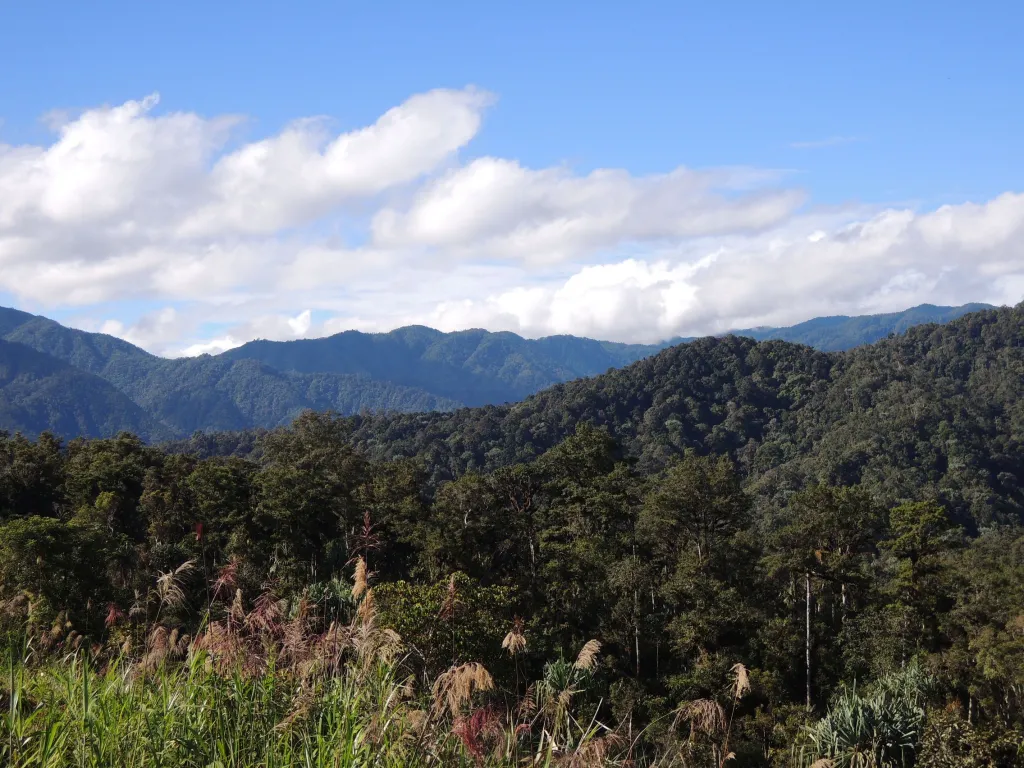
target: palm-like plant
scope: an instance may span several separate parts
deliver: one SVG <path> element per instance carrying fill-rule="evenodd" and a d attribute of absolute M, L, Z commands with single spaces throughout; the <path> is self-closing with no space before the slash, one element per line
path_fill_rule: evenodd
<path fill-rule="evenodd" d="M 919 742 L 925 714 L 923 702 L 928 680 L 918 665 L 913 664 L 879 680 L 871 690 L 862 694 L 854 688 L 844 689 L 836 698 L 825 716 L 807 730 L 808 746 L 801 750 L 801 765 L 821 764 L 825 761 L 834 768 L 901 768 L 912 765 Z"/>
<path fill-rule="evenodd" d="M 566 740 L 569 732 L 568 726 L 571 719 L 570 706 L 574 697 L 588 689 L 593 681 L 593 672 L 596 667 L 600 645 L 598 641 L 592 640 L 584 645 L 573 663 L 562 658 L 545 664 L 543 678 L 537 683 L 536 690 L 537 701 L 545 719 L 544 736 L 556 750 L 570 746 Z"/>

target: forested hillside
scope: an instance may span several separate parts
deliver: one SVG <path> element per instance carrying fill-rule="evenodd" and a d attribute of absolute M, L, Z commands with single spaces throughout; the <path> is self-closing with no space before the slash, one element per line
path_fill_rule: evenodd
<path fill-rule="evenodd" d="M 511 333 L 491 333 L 480 329 L 446 333 L 423 327 L 406 327 L 382 335 L 349 331 L 325 338 L 284 342 L 254 341 L 221 355 L 229 360 L 255 359 L 282 371 L 354 373 L 424 389 L 472 406 L 519 400 L 553 384 L 618 368 L 659 351 L 664 345 L 625 345 L 567 336 L 528 340 Z"/>
<path fill-rule="evenodd" d="M 153 418 L 127 396 L 105 380 L 20 344 L 0 340 L 0 423 L 5 430 L 36 436 L 42 426 L 62 435 L 106 435 L 129 431 L 151 440 L 167 439 L 176 433 Z"/>
<path fill-rule="evenodd" d="M 325 373 L 303 374 L 286 373 L 247 359 L 235 361 L 219 357 L 164 359 L 149 354 L 135 346 L 114 337 L 69 329 L 45 318 L 5 310 L 0 316 L 0 330 L 6 330 L 5 338 L 36 350 L 79 371 L 81 375 L 98 377 L 123 395 L 118 403 L 94 400 L 89 390 L 59 392 L 65 401 L 77 398 L 77 402 L 107 414 L 106 420 L 114 429 L 92 424 L 84 431 L 65 431 L 67 423 L 54 421 L 64 412 L 56 409 L 57 398 L 49 415 L 43 413 L 23 424 L 1 423 L 7 430 L 19 429 L 31 435 L 46 429 L 68 436 L 109 436 L 130 425 L 130 415 L 122 406 L 127 403 L 146 414 L 158 437 L 187 434 L 197 430 L 237 430 L 256 426 L 271 427 L 288 423 L 304 410 L 332 410 L 342 413 L 372 411 L 445 410 L 459 406 L 457 402 L 419 390 L 366 376 Z"/>
<path fill-rule="evenodd" d="M 45 657 L 85 648 L 106 676 L 49 684 L 33 654 L 9 673 L 49 721 L 0 720 L 1 749 L 15 749 L 15 733 L 73 733 L 71 744 L 100 743 L 76 713 L 82 690 L 99 685 L 105 702 L 133 713 L 125 678 L 164 674 L 163 690 L 205 699 L 262 725 L 251 743 L 223 719 L 175 720 L 173 739 L 147 731 L 145 714 L 128 714 L 135 736 L 115 742 L 121 754 L 183 744 L 243 744 L 266 763 L 329 738 L 348 744 L 388 744 L 391 764 L 512 765 L 538 752 L 567 765 L 1017 767 L 1024 758 L 1024 472 L 1024 305 L 978 313 L 841 354 L 736 337 L 698 340 L 598 377 L 560 385 L 517 404 L 434 414 L 350 417 L 305 413 L 292 427 L 257 433 L 201 435 L 168 451 L 130 437 L 66 443 L 7 437 L 0 446 L 0 626 Z M 319 712 L 345 712 L 348 725 L 319 718 Z M 444 759 L 409 763 L 424 750 Z"/>
<path fill-rule="evenodd" d="M 479 330 L 445 333 L 414 326 L 379 335 L 351 331 L 324 338 L 283 342 L 255 341 L 220 355 L 166 360 L 109 335 L 82 332 L 20 311 L 0 308 L 0 336 L 74 368 L 82 377 L 97 376 L 131 401 L 98 393 L 96 385 L 72 392 L 65 379 L 56 379 L 30 400 L 24 388 L 7 391 L 10 417 L 0 417 L 0 427 L 33 435 L 48 429 L 65 436 L 111 436 L 124 426 L 147 436 L 183 436 L 195 432 L 270 428 L 288 423 L 304 409 L 333 410 L 342 414 L 447 411 L 463 406 L 514 402 L 558 383 L 603 373 L 647 357 L 668 345 L 692 340 L 679 339 L 659 345 L 625 345 L 561 335 L 531 341 L 510 333 L 490 333 Z M 787 329 L 759 329 L 735 333 L 752 337 L 778 337 L 828 349 L 846 348 L 877 339 L 919 323 L 950 320 L 976 305 L 955 308 L 923 306 L 892 315 L 822 318 Z M 93 415 L 87 419 L 79 418 L 67 404 L 73 402 Z M 0 355 L 9 362 L 10 349 Z"/>
<path fill-rule="evenodd" d="M 841 484 L 869 483 L 891 503 L 925 492 L 945 499 L 958 516 L 982 523 L 1019 516 L 1024 504 L 1019 478 L 1024 477 L 1024 409 L 1020 395 L 1024 370 L 1024 307 L 974 313 L 944 326 L 919 326 L 901 336 L 848 352 L 828 354 L 784 342 L 758 342 L 745 338 L 704 339 L 669 349 L 626 368 L 597 377 L 559 385 L 513 405 L 440 413 L 358 417 L 352 420 L 354 445 L 371 457 L 422 457 L 437 482 L 468 471 L 488 470 L 536 458 L 586 422 L 608 429 L 643 473 L 657 471 L 687 450 L 732 455 L 759 493 L 771 496 L 814 479 Z M 196 438 L 195 446 L 215 450 L 218 439 L 231 451 L 233 440 L 225 438 Z"/>

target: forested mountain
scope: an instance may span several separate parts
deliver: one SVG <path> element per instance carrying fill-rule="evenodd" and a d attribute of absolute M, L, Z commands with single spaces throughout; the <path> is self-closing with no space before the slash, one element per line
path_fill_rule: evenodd
<path fill-rule="evenodd" d="M 529 340 L 510 333 L 491 333 L 479 330 L 445 333 L 413 326 L 378 335 L 351 331 L 325 338 L 284 342 L 255 341 L 220 355 L 168 360 L 150 354 L 121 339 L 68 328 L 46 318 L 0 308 L 0 338 L 32 348 L 84 374 L 101 378 L 127 398 L 111 398 L 94 388 L 67 389 L 67 377 L 54 379 L 29 402 L 27 390 L 10 390 L 9 416 L 0 421 L 0 427 L 32 435 L 48 429 L 67 435 L 100 436 L 112 434 L 123 423 L 145 436 L 187 435 L 193 432 L 274 427 L 288 422 L 305 409 L 332 410 L 340 413 L 450 411 L 460 407 L 513 402 L 558 383 L 599 374 L 648 357 L 671 342 L 660 345 L 625 345 L 567 336 Z M 857 318 L 823 318 L 788 329 L 758 329 L 736 333 L 745 336 L 778 336 L 830 349 L 871 341 L 921 322 L 950 319 L 973 307 L 946 308 L 926 305 L 898 314 Z M 87 419 L 76 417 L 71 402 L 95 415 Z M 41 392 L 45 391 L 49 407 L 39 408 Z M 149 419 L 140 422 L 139 408 Z"/>
<path fill-rule="evenodd" d="M 93 436 L 116 434 L 121 431 L 132 432 L 148 440 L 167 439 L 176 433 L 154 419 L 127 396 L 105 380 L 20 344 L 0 340 L 0 429 L 34 436 L 46 428 L 57 434 Z"/>
<path fill-rule="evenodd" d="M 652 345 L 617 344 L 570 336 L 555 336 L 532 340 L 510 333 L 491 333 L 480 329 L 446 333 L 415 325 L 380 335 L 349 331 L 324 338 L 283 342 L 253 341 L 221 355 L 229 359 L 255 359 L 282 371 L 357 373 L 423 389 L 448 397 L 468 406 L 514 402 L 558 383 L 595 375 L 633 363 L 667 347 L 695 340 L 690 336 Z M 944 323 L 968 313 L 989 307 L 980 303 L 957 307 L 920 306 L 898 313 L 858 317 L 837 316 L 815 319 L 792 327 L 738 330 L 732 334 L 759 339 L 782 339 L 827 351 L 849 349 L 925 323 Z"/>
<path fill-rule="evenodd" d="M 145 410 L 179 434 L 188 434 L 197 430 L 237 430 L 255 426 L 272 427 L 288 423 L 304 410 L 329 410 L 349 414 L 367 410 L 391 412 L 449 410 L 458 406 L 456 402 L 408 387 L 359 375 L 326 373 L 300 374 L 281 372 L 253 360 L 230 361 L 216 356 L 174 360 L 158 360 L 142 376 L 120 380 L 120 388 Z"/>
<path fill-rule="evenodd" d="M 354 445 L 376 458 L 422 457 L 438 482 L 468 471 L 485 471 L 536 458 L 587 422 L 607 429 L 645 473 L 659 470 L 685 451 L 732 455 L 765 502 L 813 480 L 848 485 L 865 482 L 892 504 L 925 493 L 944 500 L 960 519 L 980 526 L 995 520 L 1020 519 L 1024 511 L 1024 307 L 973 313 L 946 325 L 917 326 L 900 336 L 842 353 L 826 353 L 780 341 L 758 342 L 742 337 L 710 338 L 675 346 L 625 368 L 596 377 L 560 384 L 513 405 L 435 413 L 355 417 L 352 423 Z"/>
<path fill-rule="evenodd" d="M 342 413 L 357 413 L 363 410 L 414 411 L 453 409 L 460 403 L 403 385 L 359 375 L 326 373 L 300 374 L 281 372 L 253 360 L 234 360 L 206 355 L 194 358 L 163 359 L 115 337 L 67 328 L 49 319 L 11 310 L 1 310 L 0 331 L 6 339 L 32 349 L 78 372 L 82 378 L 96 378 L 121 396 L 118 400 L 94 401 L 93 389 L 62 390 L 58 381 L 49 389 L 54 407 L 17 422 L 0 420 L 0 427 L 32 435 L 48 429 L 62 435 L 95 437 L 116 434 L 119 424 L 137 424 L 128 431 L 160 437 L 188 434 L 196 430 L 238 430 L 257 426 L 270 427 L 288 423 L 304 410 L 332 410 Z M 56 405 L 73 401 L 107 417 L 81 422 L 82 429 L 73 430 Z M 146 414 L 145 423 L 132 414 Z M 12 395 L 20 405 L 23 394 Z"/>
<path fill-rule="evenodd" d="M 561 765 L 957 768 L 1021 768 L 1024 748 L 1024 304 L 972 314 L 844 352 L 731 336 L 675 346 L 617 371 L 555 386 L 516 404 L 433 413 L 341 417 L 312 411 L 273 431 L 200 435 L 174 445 L 152 446 L 126 434 L 100 441 L 0 436 L 0 640 L 30 650 L 24 663 L 12 660 L 3 680 L 26 704 L 0 719 L 0 749 L 76 755 L 82 743 L 181 759 L 178 743 L 201 745 L 203 764 L 217 762 L 213 742 L 236 744 L 259 721 L 249 752 L 287 756 L 249 764 L 291 764 L 298 742 L 312 754 L 343 730 L 317 731 L 329 720 L 361 728 L 359 742 L 378 744 L 386 721 L 397 750 L 429 741 L 430 763 L 396 758 L 390 765 L 521 765 L 557 738 Z M 77 706 L 132 722 L 132 739 L 106 739 Z M 182 715 L 165 702 L 201 702 Z M 190 715 L 224 709 L 233 719 Z M 75 735 L 50 747 L 48 733 Z"/>
<path fill-rule="evenodd" d="M 661 349 L 664 345 L 626 345 L 567 336 L 529 340 L 508 332 L 491 333 L 480 329 L 447 333 L 420 326 L 411 326 L 380 335 L 349 331 L 324 338 L 284 342 L 254 341 L 220 355 L 230 360 L 255 359 L 282 371 L 355 373 L 431 391 L 469 406 L 517 401 L 555 383 L 600 373 L 637 361 Z"/>

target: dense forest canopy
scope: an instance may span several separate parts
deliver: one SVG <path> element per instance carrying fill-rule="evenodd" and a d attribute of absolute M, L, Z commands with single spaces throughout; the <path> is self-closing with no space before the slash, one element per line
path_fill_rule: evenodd
<path fill-rule="evenodd" d="M 695 701 L 734 707 L 735 727 L 687 741 L 692 754 L 720 755 L 726 745 L 743 765 L 789 764 L 799 743 L 806 757 L 833 756 L 822 743 L 845 707 L 873 707 L 914 674 L 914 696 L 928 702 L 897 764 L 947 765 L 957 750 L 990 749 L 992 765 L 1013 765 L 1024 722 L 1024 451 L 1024 306 L 969 315 L 946 326 L 922 326 L 869 347 L 835 355 L 783 342 L 729 337 L 676 346 L 621 370 L 555 387 L 515 405 L 426 414 L 358 417 L 306 412 L 291 427 L 256 433 L 197 435 L 190 441 L 156 448 L 127 433 L 103 440 L 0 438 L 0 595 L 5 631 L 27 626 L 53 643 L 65 642 L 68 629 L 97 643 L 145 642 L 145 626 L 196 633 L 203 622 L 274 595 L 293 607 L 307 600 L 343 613 L 356 603 L 346 585 L 355 570 L 371 581 L 381 623 L 401 635 L 408 670 L 429 679 L 455 664 L 482 661 L 507 689 L 554 674 L 550 663 L 597 639 L 603 648 L 590 687 L 607 722 L 646 724 L 643 749 L 667 749 L 680 736 L 665 724 Z M 148 599 L 152 585 L 179 573 L 177 600 Z M 736 663 L 749 678 L 742 702 L 723 693 Z M 512 665 L 500 642 L 509 633 L 527 644 Z M 215 585 L 230 574 L 230 596 Z"/>

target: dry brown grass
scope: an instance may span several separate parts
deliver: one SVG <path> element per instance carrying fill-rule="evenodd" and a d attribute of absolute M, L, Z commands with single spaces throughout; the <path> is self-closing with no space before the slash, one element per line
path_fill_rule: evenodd
<path fill-rule="evenodd" d="M 559 762 L 570 768 L 593 768 L 604 765 L 613 758 L 613 754 L 624 745 L 625 740 L 620 734 L 612 732 L 598 737 L 590 739 L 566 756 Z M 620 761 L 617 765 L 624 765 Z"/>
<path fill-rule="evenodd" d="M 726 714 L 722 706 L 716 701 L 712 699 L 697 699 L 683 704 L 678 708 L 675 723 L 677 727 L 684 722 L 689 723 L 692 737 L 699 733 L 715 736 L 725 733 L 727 726 Z"/>
<path fill-rule="evenodd" d="M 236 587 L 237 580 L 238 560 L 232 559 L 229 563 L 220 569 L 216 578 L 212 586 L 212 598 L 215 600 L 221 599 L 223 594 L 228 593 Z"/>
<path fill-rule="evenodd" d="M 601 648 L 601 643 L 594 638 L 585 644 L 579 653 L 574 664 L 575 668 L 584 671 L 593 671 L 596 667 L 598 655 Z"/>
<path fill-rule="evenodd" d="M 493 678 L 483 665 L 476 662 L 454 665 L 437 677 L 432 688 L 434 713 L 439 714 L 446 709 L 454 718 L 462 714 L 464 706 L 470 702 L 475 693 L 490 691 L 494 688 Z"/>
<path fill-rule="evenodd" d="M 502 642 L 502 648 L 513 657 L 522 652 L 526 649 L 527 645 L 524 629 L 524 624 L 521 618 L 517 616 L 514 621 L 511 630 L 507 633 Z"/>
<path fill-rule="evenodd" d="M 751 686 L 748 669 L 741 663 L 736 663 L 731 669 L 732 678 L 731 695 L 734 700 L 742 699 L 750 690 Z"/>
<path fill-rule="evenodd" d="M 188 560 L 173 570 L 159 573 L 156 582 L 156 592 L 160 602 L 161 609 L 166 607 L 173 608 L 183 605 L 186 598 L 182 584 L 184 580 L 195 568 L 195 560 Z"/>
<path fill-rule="evenodd" d="M 454 618 L 461 602 L 454 573 L 450 578 L 445 597 L 438 616 L 443 620 L 450 621 Z"/>
<path fill-rule="evenodd" d="M 366 562 L 361 556 L 356 561 L 353 582 L 352 597 L 357 600 L 365 594 L 369 587 L 369 577 Z"/>
<path fill-rule="evenodd" d="M 348 660 L 359 662 L 364 672 L 378 662 L 391 663 L 403 650 L 401 638 L 392 629 L 378 627 L 376 606 L 373 591 L 366 583 L 367 573 L 360 559 L 354 577 L 361 599 L 351 624 L 345 625 L 335 621 L 324 627 L 323 618 L 316 615 L 312 604 L 303 597 L 293 607 L 269 588 L 257 597 L 251 610 L 247 612 L 242 592 L 236 588 L 230 605 L 218 602 L 213 607 L 222 612 L 223 619 L 209 621 L 204 630 L 191 645 L 189 652 L 206 654 L 208 666 L 226 673 L 239 671 L 247 675 L 260 675 L 272 668 L 294 674 L 299 681 L 306 681 L 317 675 L 336 674 Z M 168 644 L 160 633 L 155 639 L 147 656 L 147 667 L 158 665 L 169 657 Z M 294 711 L 294 719 L 301 717 L 303 713 L 301 709 Z M 225 578 L 224 585 L 233 583 Z"/>

